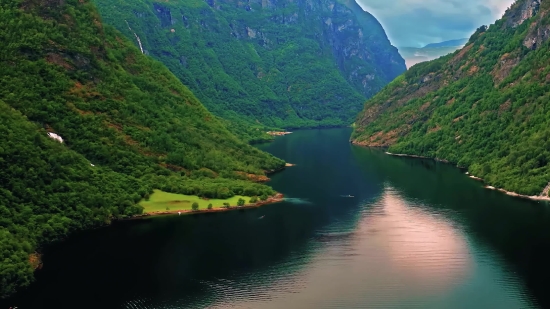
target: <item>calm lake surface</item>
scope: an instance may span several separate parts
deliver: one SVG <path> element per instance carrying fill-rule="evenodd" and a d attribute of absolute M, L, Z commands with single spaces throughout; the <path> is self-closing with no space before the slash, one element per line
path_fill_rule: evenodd
<path fill-rule="evenodd" d="M 193 216 L 167 217 L 120 223 L 110 227 L 82 233 L 48 249 L 44 258 L 45 267 L 38 274 L 38 283 L 9 303 L 20 308 L 283 308 L 484 308 L 549 308 L 550 249 L 550 212 L 546 204 L 516 199 L 486 189 L 454 167 L 432 161 L 387 156 L 381 151 L 352 146 L 347 142 L 352 129 L 324 129 L 295 132 L 261 148 L 296 165 L 272 176 L 271 186 L 287 196 L 287 201 L 252 210 Z"/>

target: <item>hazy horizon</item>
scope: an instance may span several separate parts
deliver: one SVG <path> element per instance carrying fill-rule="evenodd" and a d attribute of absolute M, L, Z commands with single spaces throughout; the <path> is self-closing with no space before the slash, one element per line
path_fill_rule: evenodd
<path fill-rule="evenodd" d="M 355 0 L 362 8 L 375 16 L 384 28 L 393 46 L 410 47 L 422 47 L 428 44 L 469 37 L 479 26 L 491 24 L 502 16 L 506 9 L 515 1 L 513 0 L 451 0 L 447 1 L 437 0 L 399 0 L 395 1 L 377 0 Z"/>

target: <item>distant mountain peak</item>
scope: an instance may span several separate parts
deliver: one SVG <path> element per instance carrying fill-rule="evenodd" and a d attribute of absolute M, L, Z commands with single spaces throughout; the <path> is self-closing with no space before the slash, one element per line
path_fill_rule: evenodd
<path fill-rule="evenodd" d="M 433 48 L 442 47 L 457 46 L 461 46 L 465 45 L 468 41 L 468 38 L 463 38 L 461 39 L 449 40 L 441 42 L 435 43 L 431 43 L 424 46 L 423 48 Z"/>
<path fill-rule="evenodd" d="M 408 68 L 418 63 L 419 63 L 435 59 L 453 52 L 463 46 L 469 41 L 466 37 L 462 39 L 448 40 L 443 42 L 433 43 L 428 44 L 421 48 L 417 47 L 402 47 L 398 48 L 399 52 L 404 59 Z"/>

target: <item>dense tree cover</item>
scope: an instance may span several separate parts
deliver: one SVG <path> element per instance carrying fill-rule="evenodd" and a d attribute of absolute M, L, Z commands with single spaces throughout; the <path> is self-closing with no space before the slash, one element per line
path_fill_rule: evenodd
<path fill-rule="evenodd" d="M 114 26 L 139 46 L 138 37 L 144 52 L 163 62 L 179 79 L 193 91 L 211 112 L 227 120 L 230 130 L 249 140 L 261 139 L 264 132 L 271 128 L 296 128 L 350 125 L 366 97 L 370 97 L 396 76 L 405 70 L 404 61 L 390 44 L 382 28 L 371 15 L 361 10 L 354 1 L 324 0 L 314 4 L 297 1 L 254 1 L 242 2 L 231 0 L 208 1 L 200 0 L 159 1 L 155 0 L 95 0 L 105 22 Z"/>
<path fill-rule="evenodd" d="M 501 19 L 489 27 L 480 27 L 470 39 L 465 48 L 447 56 L 425 63 L 418 64 L 394 81 L 373 98 L 366 102 L 364 111 L 358 116 L 352 139 L 354 143 L 372 146 L 389 146 L 389 152 L 411 154 L 443 159 L 467 168 L 472 174 L 481 177 L 494 186 L 527 195 L 539 194 L 550 181 L 550 113 L 550 52 L 548 38 L 541 34 L 550 29 L 549 3 L 542 3 L 538 14 L 524 21 L 519 11 L 536 12 L 525 8 L 531 2 L 522 0 L 514 4 Z"/>
<path fill-rule="evenodd" d="M 33 271 L 29 262 L 29 254 L 40 244 L 55 240 L 72 231 L 108 222 L 113 217 L 118 217 L 141 213 L 142 209 L 136 203 L 151 191 L 151 187 L 133 177 L 117 173 L 107 168 L 91 166 L 87 159 L 61 144 L 46 137 L 45 131 L 28 121 L 22 114 L 0 101 L 0 133 L 3 137 L 0 141 L 0 177 L 2 185 L 0 189 L 0 283 L 0 295 L 12 293 L 17 287 L 27 285 L 32 279 Z"/>
<path fill-rule="evenodd" d="M 145 56 L 119 33 L 112 28 L 103 26 L 93 4 L 83 0 L 0 0 L 0 129 L 0 298 L 33 281 L 29 255 L 42 245 L 60 238 L 76 230 L 107 223 L 111 220 L 140 213 L 143 209 L 137 204 L 156 188 L 171 192 L 223 198 L 242 192 L 252 195 L 273 194 L 272 188 L 243 180 L 243 173 L 263 175 L 264 171 L 284 167 L 284 162 L 243 142 L 230 133 L 221 121 L 208 112 L 187 88 L 161 64 Z M 49 138 L 47 132 L 54 132 L 63 138 L 63 144 Z"/>
<path fill-rule="evenodd" d="M 155 184 L 155 187 L 163 191 L 188 195 L 196 195 L 207 198 L 217 198 L 224 199 L 232 197 L 236 195 L 255 196 L 266 195 L 270 196 L 276 193 L 272 188 L 264 185 L 244 180 L 220 178 L 211 179 L 202 177 L 193 179 L 185 177 L 183 182 L 180 176 L 146 176 L 147 183 Z"/>

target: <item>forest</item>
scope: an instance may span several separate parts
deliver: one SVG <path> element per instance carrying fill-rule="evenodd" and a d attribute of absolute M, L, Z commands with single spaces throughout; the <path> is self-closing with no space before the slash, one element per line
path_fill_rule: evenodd
<path fill-rule="evenodd" d="M 222 117 L 230 130 L 245 140 L 254 142 L 268 138 L 264 132 L 279 129 L 348 126 L 360 110 L 365 98 L 370 97 L 405 69 L 404 61 L 388 40 L 383 29 L 373 16 L 365 12 L 353 1 L 346 2 L 329 0 L 318 1 L 314 4 L 286 0 L 264 5 L 260 1 L 240 2 L 231 0 L 209 1 L 95 0 L 105 23 L 113 25 L 137 46 L 141 44 L 145 53 L 162 62 L 189 88 L 213 114 Z"/>
<path fill-rule="evenodd" d="M 93 3 L 81 0 L 0 0 L 0 135 L 0 177 L 2 184 L 0 191 L 0 297 L 5 297 L 33 282 L 33 268 L 30 257 L 44 245 L 63 238 L 75 231 L 101 225 L 143 212 L 138 202 L 156 190 L 215 198 L 224 198 L 239 194 L 254 196 L 271 195 L 275 193 L 269 186 L 249 181 L 247 177 L 283 168 L 286 162 L 253 147 L 230 133 L 222 120 L 211 114 L 191 92 L 161 63 L 146 56 L 113 27 L 104 26 Z M 47 134 L 56 134 L 61 140 L 54 140 Z"/>
<path fill-rule="evenodd" d="M 388 152 L 418 155 L 444 160 L 465 168 L 472 174 L 483 179 L 491 186 L 527 195 L 539 195 L 550 181 L 550 59 L 548 36 L 540 35 L 550 30 L 549 4 L 544 2 L 535 10 L 525 9 L 529 2 L 521 0 L 515 3 L 496 24 L 479 27 L 462 50 L 429 62 L 417 64 L 386 87 L 377 95 L 365 103 L 364 111 L 357 116 L 352 141 L 358 145 L 388 147 Z M 532 16 L 524 20 L 522 12 L 529 12 Z"/>

